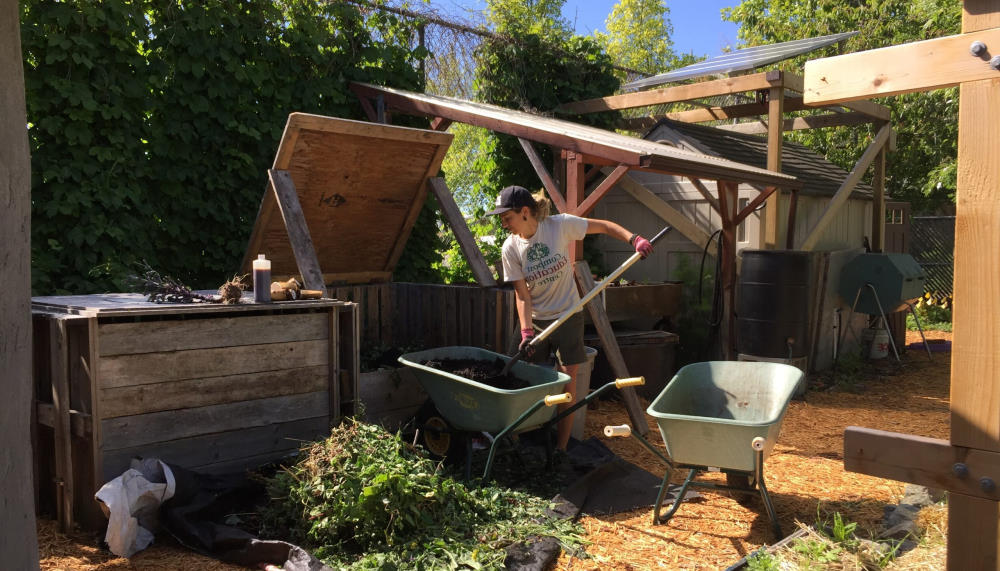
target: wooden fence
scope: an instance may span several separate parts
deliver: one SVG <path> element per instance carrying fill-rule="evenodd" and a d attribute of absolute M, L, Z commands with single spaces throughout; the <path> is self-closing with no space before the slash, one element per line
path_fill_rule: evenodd
<path fill-rule="evenodd" d="M 518 327 L 513 290 L 508 288 L 483 288 L 478 286 L 405 283 L 387 283 L 370 285 L 330 288 L 336 299 L 359 303 L 362 348 L 372 348 L 380 345 L 409 348 L 426 348 L 443 346 L 464 345 L 479 347 L 502 353 L 509 353 L 516 347 Z"/>

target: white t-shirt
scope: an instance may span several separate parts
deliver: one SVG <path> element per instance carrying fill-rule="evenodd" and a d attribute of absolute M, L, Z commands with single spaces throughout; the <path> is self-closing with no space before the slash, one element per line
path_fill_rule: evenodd
<path fill-rule="evenodd" d="M 588 225 L 587 219 L 567 214 L 557 214 L 543 219 L 534 235 L 529 239 L 524 239 L 514 234 L 509 235 L 503 244 L 502 259 L 506 282 L 525 279 L 532 298 L 532 318 L 544 320 L 556 319 L 572 307 L 580 299 L 574 277 L 573 261 L 569 257 L 569 247 L 571 242 L 585 238 Z"/>

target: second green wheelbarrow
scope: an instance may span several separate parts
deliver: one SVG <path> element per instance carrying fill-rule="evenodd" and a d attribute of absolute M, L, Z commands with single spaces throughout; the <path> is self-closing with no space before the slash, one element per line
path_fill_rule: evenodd
<path fill-rule="evenodd" d="M 664 524 L 676 513 L 687 490 L 692 486 L 760 495 L 776 535 L 782 537 L 781 530 L 763 477 L 763 464 L 775 444 L 787 406 L 804 375 L 801 370 L 784 363 L 716 361 L 690 364 L 680 369 L 646 411 L 655 419 L 666 447 L 666 455 L 627 426 L 607 426 L 605 436 L 633 436 L 666 463 L 667 468 L 654 508 L 654 524 Z M 673 470 L 678 468 L 690 470 L 673 504 L 665 515 L 660 514 Z M 727 485 L 694 481 L 698 473 L 714 468 L 727 474 Z"/>

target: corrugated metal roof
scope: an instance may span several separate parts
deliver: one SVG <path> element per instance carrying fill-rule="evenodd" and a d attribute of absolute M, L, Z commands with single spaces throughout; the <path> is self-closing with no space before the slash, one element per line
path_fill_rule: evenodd
<path fill-rule="evenodd" d="M 717 74 L 722 74 L 751 69 L 797 56 L 810 51 L 833 44 L 858 34 L 857 31 L 848 32 L 741 49 L 714 57 L 676 70 L 624 84 L 621 88 L 626 91 L 646 89 L 667 83 Z"/>
<path fill-rule="evenodd" d="M 691 139 L 705 152 L 747 165 L 766 168 L 767 160 L 767 140 L 761 137 L 732 132 L 705 126 L 663 119 L 644 138 L 653 141 L 672 138 L 664 131 L 669 130 Z M 806 195 L 833 196 L 848 175 L 846 171 L 805 146 L 793 142 L 785 141 L 782 148 L 782 173 L 797 177 L 802 186 L 800 192 Z M 851 196 L 871 197 L 874 189 L 869 185 L 859 181 Z"/>

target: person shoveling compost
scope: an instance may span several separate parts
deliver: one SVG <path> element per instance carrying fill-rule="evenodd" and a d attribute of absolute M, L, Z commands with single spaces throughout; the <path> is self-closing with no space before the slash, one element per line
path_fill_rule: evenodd
<path fill-rule="evenodd" d="M 541 191 L 534 196 L 522 186 L 508 186 L 500 192 L 493 210 L 487 215 L 499 215 L 502 226 L 510 233 L 502 247 L 502 259 L 505 281 L 513 283 L 522 339 L 517 352 L 500 374 L 505 375 L 513 364 L 523 357 L 534 362 L 544 360 L 553 349 L 559 361 L 559 369 L 571 378 L 566 388 L 576 402 L 576 377 L 579 365 L 587 360 L 583 342 L 583 318 L 580 312 L 584 304 L 636 261 L 649 255 L 653 249 L 652 243 L 669 231 L 670 227 L 664 228 L 651 242 L 611 221 L 583 218 L 567 214 L 550 215 L 550 202 Z M 582 299 L 577 290 L 570 250 L 570 244 L 594 233 L 602 233 L 629 243 L 637 252 Z M 573 422 L 573 415 L 568 415 L 559 421 L 557 432 L 557 447 L 566 450 Z M 572 404 L 560 405 L 560 411 Z"/>

